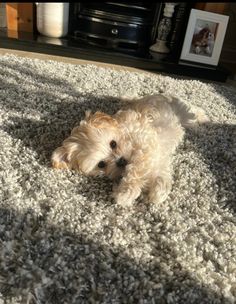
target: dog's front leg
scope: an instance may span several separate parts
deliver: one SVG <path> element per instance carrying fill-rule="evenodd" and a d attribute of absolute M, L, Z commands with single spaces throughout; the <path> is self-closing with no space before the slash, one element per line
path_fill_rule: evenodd
<path fill-rule="evenodd" d="M 158 176 L 151 182 L 149 189 L 149 201 L 153 203 L 160 203 L 164 202 L 167 198 L 171 190 L 172 184 L 172 180 L 171 175 L 170 173 L 166 173 Z"/>
<path fill-rule="evenodd" d="M 142 169 L 143 162 L 140 162 L 144 159 L 139 159 L 139 157 L 135 157 L 135 161 L 128 165 L 127 165 L 126 169 L 125 174 L 118 185 L 116 185 L 113 189 L 113 195 L 115 199 L 116 203 L 124 207 L 132 205 L 133 202 L 140 196 L 141 192 L 144 182 L 145 178 L 144 174 L 145 170 Z"/>
<path fill-rule="evenodd" d="M 121 205 L 122 207 L 126 207 L 131 206 L 134 201 L 139 197 L 141 193 L 141 189 L 140 185 L 136 182 L 137 183 L 134 183 L 130 181 L 121 181 L 120 185 L 119 185 L 113 193 L 113 195 L 117 204 Z"/>

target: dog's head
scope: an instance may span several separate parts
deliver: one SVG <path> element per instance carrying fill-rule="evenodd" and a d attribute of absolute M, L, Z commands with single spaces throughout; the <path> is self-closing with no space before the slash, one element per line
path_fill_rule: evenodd
<path fill-rule="evenodd" d="M 66 168 L 78 170 L 84 174 L 94 176 L 105 175 L 113 179 L 121 177 L 125 170 L 126 165 L 129 163 L 132 152 L 131 144 L 128 139 L 122 128 L 120 128 L 118 121 L 113 117 L 107 114 L 101 112 L 97 112 L 93 115 L 89 110 L 86 114 L 85 119 L 81 121 L 80 125 L 73 129 L 70 136 L 64 140 L 63 144 L 53 152 L 52 159 L 52 164 L 54 168 Z"/>
<path fill-rule="evenodd" d="M 214 35 L 212 32 L 209 32 L 208 35 L 207 39 L 209 40 L 207 41 L 214 41 L 215 40 L 215 36 Z"/>

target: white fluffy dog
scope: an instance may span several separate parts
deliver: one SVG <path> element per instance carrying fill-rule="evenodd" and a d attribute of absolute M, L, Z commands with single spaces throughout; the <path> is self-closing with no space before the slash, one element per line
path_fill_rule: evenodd
<path fill-rule="evenodd" d="M 61 147 L 57 148 L 52 155 L 52 164 L 54 168 L 63 168 L 79 170 L 83 174 L 92 176 L 105 175 L 115 181 L 113 192 L 115 200 L 117 203 L 123 206 L 131 205 L 140 195 L 142 190 L 147 192 L 149 201 L 154 203 L 163 202 L 167 197 L 171 189 L 172 181 L 172 171 L 171 166 L 173 154 L 184 136 L 184 127 L 190 126 L 200 122 L 206 121 L 207 117 L 201 109 L 192 109 L 176 98 L 160 94 L 148 96 L 137 100 L 125 100 L 124 107 L 112 116 L 101 112 L 92 113 L 87 110 L 85 119 L 81 121 L 79 126 L 75 127 L 72 131 L 70 136 L 64 140 Z"/>

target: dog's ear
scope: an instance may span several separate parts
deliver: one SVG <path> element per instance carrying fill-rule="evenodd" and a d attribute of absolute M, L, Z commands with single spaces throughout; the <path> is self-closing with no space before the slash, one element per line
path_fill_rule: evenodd
<path fill-rule="evenodd" d="M 90 113 L 88 118 L 87 121 L 88 123 L 96 128 L 117 128 L 118 124 L 118 123 L 115 118 L 105 113 L 98 111 L 96 113 L 92 114 Z"/>
<path fill-rule="evenodd" d="M 53 168 L 58 169 L 69 169 L 69 164 L 68 153 L 67 149 L 63 146 L 59 147 L 53 152 L 51 159 L 52 164 Z"/>
<path fill-rule="evenodd" d="M 85 110 L 85 120 L 89 120 L 90 116 L 92 115 L 92 111 L 91 110 L 87 110 L 86 112 Z"/>
<path fill-rule="evenodd" d="M 87 123 L 92 115 L 92 111 L 90 110 L 86 110 L 84 114 L 85 114 L 83 119 L 80 121 L 79 125 L 81 126 L 87 124 Z M 78 126 L 73 129 L 77 128 L 77 130 L 79 126 Z"/>
<path fill-rule="evenodd" d="M 52 164 L 53 167 L 57 169 L 70 169 L 75 168 L 73 169 L 78 169 L 78 163 L 74 164 L 73 156 L 76 154 L 74 153 L 79 151 L 79 145 L 76 140 L 72 137 L 70 137 L 65 140 L 64 139 L 63 145 L 57 148 L 53 153 L 51 158 Z"/>

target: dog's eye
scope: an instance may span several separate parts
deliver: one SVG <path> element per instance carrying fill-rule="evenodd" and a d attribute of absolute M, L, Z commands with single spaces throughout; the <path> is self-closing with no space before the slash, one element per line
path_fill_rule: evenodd
<path fill-rule="evenodd" d="M 105 168 L 106 167 L 106 163 L 104 161 L 100 161 L 98 164 L 98 167 L 101 168 Z"/>
<path fill-rule="evenodd" d="M 118 146 L 117 145 L 116 141 L 112 140 L 110 143 L 110 147 L 113 149 L 114 149 Z"/>

